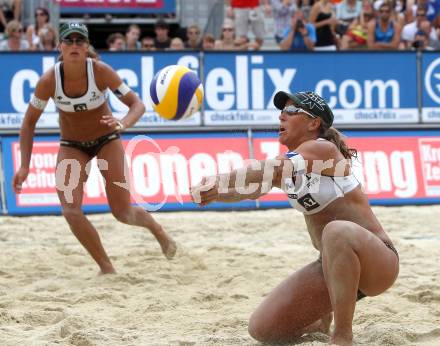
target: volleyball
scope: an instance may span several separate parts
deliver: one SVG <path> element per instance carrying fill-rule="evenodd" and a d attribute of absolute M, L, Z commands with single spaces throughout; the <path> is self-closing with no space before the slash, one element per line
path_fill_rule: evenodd
<path fill-rule="evenodd" d="M 157 72 L 150 85 L 150 95 L 154 111 L 162 117 L 166 119 L 175 121 L 188 118 L 199 110 L 203 101 L 203 97 L 204 93 L 202 84 L 196 73 L 184 66 L 178 65 L 170 65 Z"/>

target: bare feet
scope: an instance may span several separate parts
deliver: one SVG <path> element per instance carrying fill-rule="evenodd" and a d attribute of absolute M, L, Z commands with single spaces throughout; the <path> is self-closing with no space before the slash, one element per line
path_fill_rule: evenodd
<path fill-rule="evenodd" d="M 330 327 L 333 319 L 333 315 L 331 312 L 326 315 L 323 316 L 320 321 L 321 322 L 318 328 L 318 331 L 325 334 L 330 335 Z"/>
<path fill-rule="evenodd" d="M 115 274 L 116 272 L 116 271 L 111 263 L 108 264 L 100 266 L 101 271 L 97 274 L 100 275 L 111 274 Z"/>
<path fill-rule="evenodd" d="M 333 333 L 333 334 L 331 338 L 331 344 L 337 345 L 340 346 L 352 346 L 353 344 L 353 335 L 351 331 L 349 331 L 345 333 L 337 333 L 339 334 Z"/>
<path fill-rule="evenodd" d="M 332 337 L 331 340 L 330 345 L 347 346 L 352 346 L 353 344 L 352 339 L 348 338 L 350 339 L 343 338 L 337 337 L 339 338 Z"/>
<path fill-rule="evenodd" d="M 327 335 L 330 335 L 330 326 L 333 318 L 333 314 L 332 313 L 328 313 L 321 318 L 305 328 L 303 331 L 306 334 L 317 332 L 323 333 Z"/>
<path fill-rule="evenodd" d="M 175 241 L 171 239 L 169 239 L 167 244 L 165 245 L 167 246 L 162 246 L 162 243 L 161 245 L 162 251 L 165 256 L 168 260 L 170 260 L 175 256 L 177 249 L 177 245 Z"/>
<path fill-rule="evenodd" d="M 172 259 L 175 255 L 177 250 L 177 245 L 176 243 L 171 237 L 163 228 L 161 225 L 157 224 L 157 228 L 155 232 L 153 232 L 154 235 L 158 241 L 161 247 L 162 251 L 162 252 L 168 260 Z"/>

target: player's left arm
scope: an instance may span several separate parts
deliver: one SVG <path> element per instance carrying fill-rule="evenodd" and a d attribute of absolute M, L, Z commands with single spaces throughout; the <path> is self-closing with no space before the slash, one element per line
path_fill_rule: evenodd
<path fill-rule="evenodd" d="M 134 125 L 142 116 L 145 112 L 145 106 L 136 93 L 133 92 L 122 80 L 113 68 L 106 64 L 100 61 L 94 61 L 95 72 L 95 76 L 100 76 L 96 79 L 101 79 L 102 85 L 111 90 L 129 109 L 127 113 L 123 118 L 119 120 L 110 115 L 104 115 L 101 120 L 102 123 L 121 131 Z"/>

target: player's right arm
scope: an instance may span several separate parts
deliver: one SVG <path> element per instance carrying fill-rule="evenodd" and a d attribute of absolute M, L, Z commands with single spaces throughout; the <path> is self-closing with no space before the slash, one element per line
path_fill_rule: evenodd
<path fill-rule="evenodd" d="M 33 96 L 27 108 L 20 131 L 19 140 L 20 145 L 21 161 L 20 167 L 15 174 L 12 182 L 15 193 L 20 193 L 22 188 L 22 184 L 26 179 L 28 175 L 33 144 L 33 140 L 36 124 L 41 115 L 42 114 L 49 99 L 54 93 L 54 76 L 53 69 L 51 69 L 42 76 L 38 82 Z"/>

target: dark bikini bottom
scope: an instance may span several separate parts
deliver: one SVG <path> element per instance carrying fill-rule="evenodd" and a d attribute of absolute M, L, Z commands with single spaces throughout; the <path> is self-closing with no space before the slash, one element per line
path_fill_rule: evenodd
<path fill-rule="evenodd" d="M 399 261 L 399 256 L 397 251 L 394 246 L 390 243 L 386 241 L 383 241 L 385 245 L 386 246 L 392 251 L 395 253 Z M 357 295 L 357 301 L 358 301 L 366 297 L 366 295 L 360 290 L 358 290 Z M 321 255 L 318 259 L 318 262 L 322 263 L 322 260 Z"/>
<path fill-rule="evenodd" d="M 60 139 L 60 145 L 63 146 L 70 147 L 78 149 L 92 157 L 96 156 L 103 146 L 112 140 L 120 138 L 120 134 L 117 132 L 113 132 L 102 136 L 94 140 L 88 141 L 79 141 Z"/>

